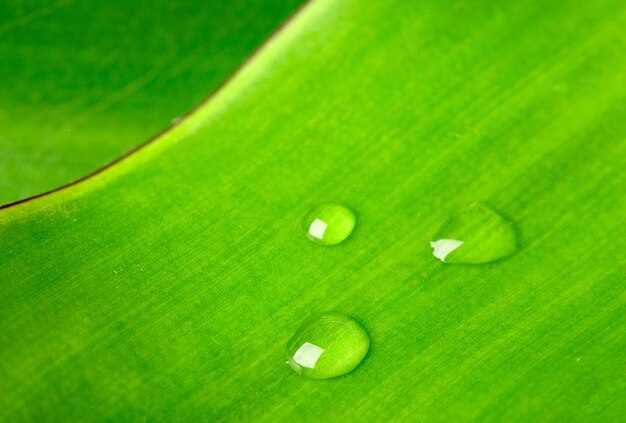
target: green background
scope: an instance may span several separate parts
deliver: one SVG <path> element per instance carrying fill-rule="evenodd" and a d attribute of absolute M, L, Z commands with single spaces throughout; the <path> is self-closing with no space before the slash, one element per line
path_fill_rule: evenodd
<path fill-rule="evenodd" d="M 626 210 L 626 187 L 623 169 L 626 135 L 625 7 L 622 1 L 422 2 L 376 2 L 316 0 L 306 6 L 245 68 L 191 117 L 142 150 L 97 175 L 68 189 L 0 211 L 0 420 L 209 421 L 620 421 L 625 411 L 624 251 L 623 220 Z M 362 364 L 348 376 L 326 381 L 304 380 L 285 364 L 285 346 L 302 322 L 314 314 L 333 310 L 353 316 L 369 330 L 372 347 Z M 428 243 L 448 215 L 474 201 L 485 202 L 517 225 L 521 249 L 507 259 L 484 265 L 446 265 L 433 257 Z M 357 213 L 357 227 L 346 241 L 331 248 L 308 241 L 301 222 L 311 208 L 326 202 L 344 203 Z"/>
<path fill-rule="evenodd" d="M 118 1 L 67 0 L 3 0 L 0 4 L 0 206 L 53 189 L 90 174 L 165 129 L 177 118 L 189 111 L 219 86 L 292 10 L 299 6 L 300 0 L 170 1 L 126 0 Z"/>

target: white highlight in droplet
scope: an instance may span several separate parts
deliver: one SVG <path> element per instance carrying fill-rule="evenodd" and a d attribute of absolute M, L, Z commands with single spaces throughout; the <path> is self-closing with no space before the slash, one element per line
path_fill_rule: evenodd
<path fill-rule="evenodd" d="M 324 349 L 317 346 L 306 341 L 296 352 L 293 357 L 293 361 L 299 365 L 303 367 L 310 368 L 314 368 L 321 355 L 324 353 Z"/>
<path fill-rule="evenodd" d="M 322 239 L 326 230 L 328 226 L 329 225 L 325 222 L 319 219 L 315 219 L 311 224 L 309 228 L 309 234 L 314 237 L 318 239 Z"/>
<path fill-rule="evenodd" d="M 451 239 L 441 239 L 430 243 L 430 244 L 433 249 L 433 255 L 437 258 L 444 262 L 446 257 L 453 251 L 460 247 L 465 242 Z"/>

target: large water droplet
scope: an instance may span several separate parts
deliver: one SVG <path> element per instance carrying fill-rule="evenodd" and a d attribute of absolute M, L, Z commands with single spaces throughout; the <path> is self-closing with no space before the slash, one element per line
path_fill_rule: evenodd
<path fill-rule="evenodd" d="M 305 228 L 310 239 L 317 243 L 327 245 L 332 245 L 340 243 L 350 235 L 354 228 L 356 220 L 354 213 L 344 206 L 335 204 L 324 204 L 313 209 L 307 216 L 305 220 Z"/>
<path fill-rule="evenodd" d="M 447 223 L 438 231 L 437 235 L 430 244 L 433 249 L 433 255 L 442 261 L 448 263 L 456 263 L 477 264 L 491 262 L 509 256 L 517 251 L 517 233 L 514 225 L 490 208 L 481 203 L 475 203 L 466 208 L 455 213 Z"/>
<path fill-rule="evenodd" d="M 365 329 L 355 320 L 347 316 L 337 313 L 326 313 L 313 318 L 302 325 L 287 345 L 288 363 L 300 376 L 312 379 L 324 379 L 336 377 L 349 373 L 359 365 L 369 350 L 369 337 Z"/>

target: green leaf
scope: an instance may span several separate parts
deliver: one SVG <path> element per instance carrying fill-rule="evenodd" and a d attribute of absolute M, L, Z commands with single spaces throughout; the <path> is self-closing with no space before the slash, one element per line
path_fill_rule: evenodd
<path fill-rule="evenodd" d="M 97 175 L 62 191 L 0 210 L 0 420 L 329 421 L 619 421 L 624 412 L 625 296 L 623 219 L 626 211 L 626 189 L 623 168 L 626 143 L 625 3 L 616 0 L 574 3 L 557 1 L 483 2 L 314 0 L 277 34 L 228 84 L 185 121 L 133 155 Z M 285 364 L 285 348 L 297 329 L 313 315 L 332 312 L 351 316 L 366 329 L 371 341 L 367 356 L 354 372 L 324 381 L 304 379 Z M 518 251 L 505 259 L 478 265 L 443 263 L 433 256 L 430 244 L 449 212 L 475 202 L 487 203 L 517 227 Z M 343 204 L 357 215 L 354 231 L 339 245 L 325 246 L 310 241 L 302 223 L 310 209 L 326 203 Z"/>
<path fill-rule="evenodd" d="M 218 87 L 226 78 L 298 4 L 301 0 L 169 1 L 127 0 L 118 2 L 81 0 L 36 0 L 26 1 L 4 0 L 0 5 L 0 205 L 42 193 L 90 174 L 169 126 Z"/>

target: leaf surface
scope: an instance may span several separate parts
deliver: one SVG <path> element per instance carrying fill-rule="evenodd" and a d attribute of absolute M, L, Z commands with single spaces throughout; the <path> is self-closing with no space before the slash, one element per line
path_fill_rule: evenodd
<path fill-rule="evenodd" d="M 227 85 L 185 121 L 122 162 L 72 187 L 0 211 L 0 415 L 5 420 L 83 420 L 421 421 L 617 421 L 624 414 L 624 250 L 626 119 L 625 33 L 626 7 L 618 1 L 568 3 L 559 1 L 481 2 L 314 0 L 277 34 Z M 333 311 L 351 315 L 367 328 L 371 339 L 369 354 L 352 374 L 326 381 L 304 380 L 285 364 L 285 346 L 300 326 L 314 314 Z M 430 241 L 450 212 L 477 201 L 489 205 L 517 227 L 520 250 L 506 259 L 480 265 L 444 264 L 432 255 Z M 344 204 L 356 213 L 356 227 L 348 239 L 333 247 L 310 242 L 301 226 L 311 208 L 327 203 Z"/>

